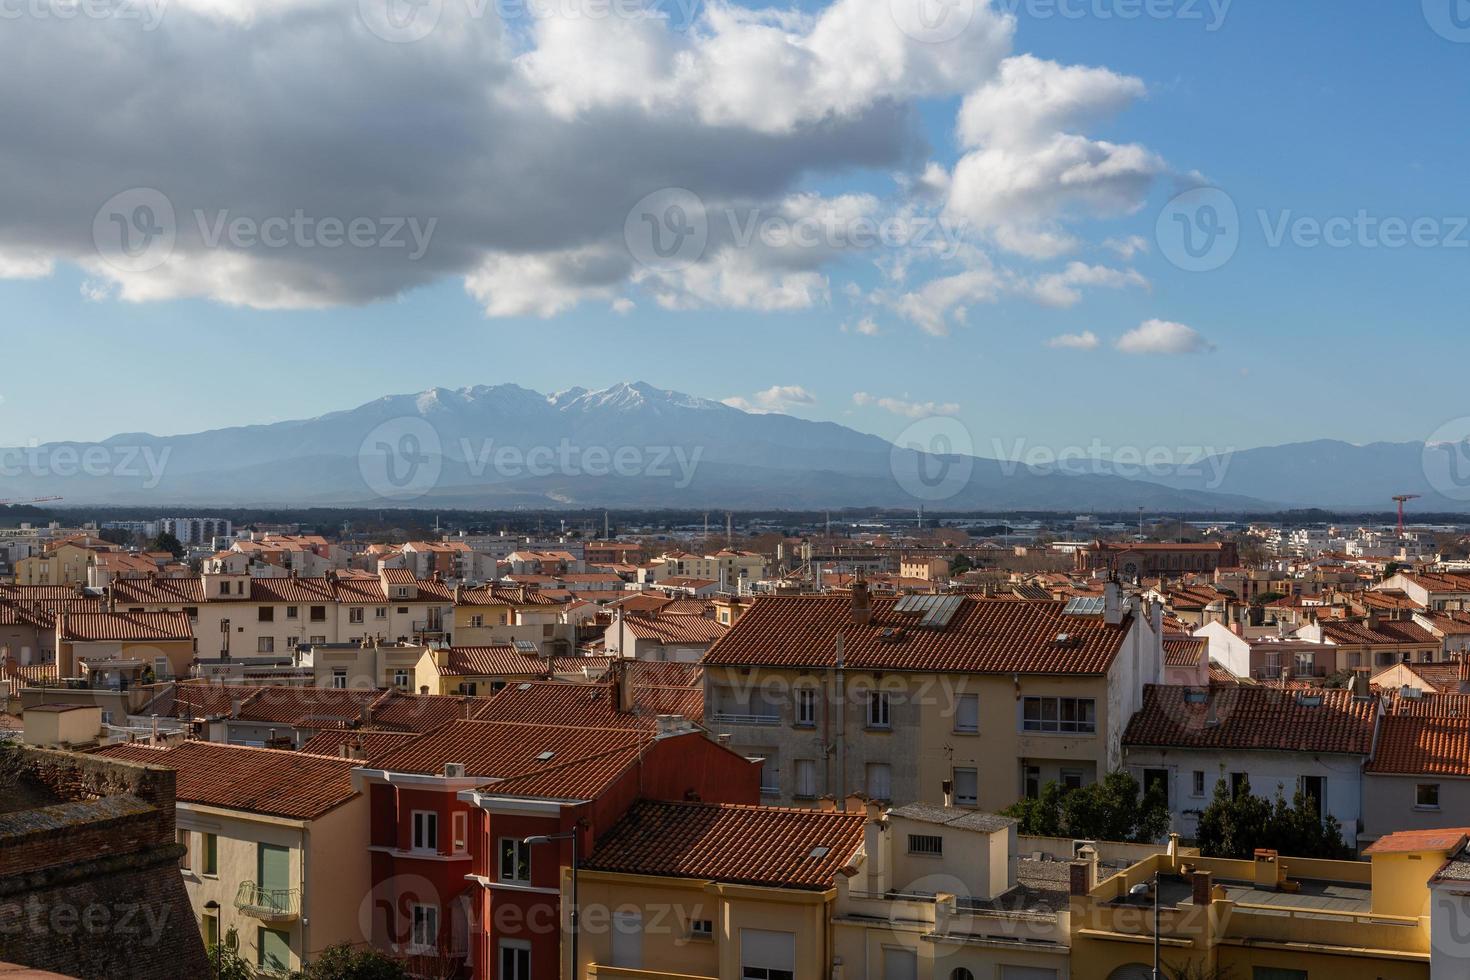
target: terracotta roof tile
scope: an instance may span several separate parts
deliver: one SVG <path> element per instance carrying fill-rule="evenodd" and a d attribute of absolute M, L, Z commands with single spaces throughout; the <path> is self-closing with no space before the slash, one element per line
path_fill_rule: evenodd
<path fill-rule="evenodd" d="M 1383 774 L 1404 774 L 1470 777 L 1470 717 L 1388 715 L 1381 719 L 1378 746 L 1366 771 Z"/>
<path fill-rule="evenodd" d="M 446 763 L 463 763 L 468 775 L 504 779 L 600 754 L 615 748 L 646 744 L 651 737 L 648 733 L 630 729 L 590 728 L 555 725 L 476 721 L 455 721 L 422 737 L 378 762 L 379 768 L 392 771 L 431 774 L 441 773 Z"/>
<path fill-rule="evenodd" d="M 585 684 L 549 681 L 506 685 L 475 717 L 480 720 L 655 730 L 659 714 L 677 714 L 699 724 L 703 719 L 704 697 L 702 688 L 669 688 L 634 684 L 634 712 L 626 713 L 618 710 L 612 683 Z"/>
<path fill-rule="evenodd" d="M 1110 626 L 1099 616 L 1063 615 L 1064 602 L 964 596 L 947 625 L 940 629 L 924 628 L 894 610 L 896 598 L 874 598 L 872 621 L 860 627 L 851 619 L 848 595 L 757 597 L 750 608 L 702 658 L 707 665 L 809 667 L 834 666 L 836 636 L 843 635 L 846 665 L 858 669 L 1044 674 L 1105 674 L 1133 623 L 1130 617 Z"/>
<path fill-rule="evenodd" d="M 365 756 L 367 764 L 371 765 L 399 750 L 418 737 L 418 733 L 393 731 L 333 729 L 319 732 L 301 746 L 300 752 L 328 756 L 339 756 L 342 745 L 353 745 L 359 747 Z"/>
<path fill-rule="evenodd" d="M 1469 827 L 1394 832 L 1379 838 L 1362 851 L 1366 855 L 1385 853 L 1409 853 L 1419 851 L 1441 851 L 1447 853 L 1458 851 L 1465 843 L 1470 833 Z"/>
<path fill-rule="evenodd" d="M 639 801 L 601 840 L 586 864 L 587 869 L 825 891 L 861 847 L 866 817 L 862 814 L 722 804 Z"/>
<path fill-rule="evenodd" d="M 1123 739 L 1125 745 L 1191 748 L 1300 751 L 1344 753 L 1367 755 L 1371 748 L 1378 700 L 1369 698 L 1356 699 L 1346 689 L 1285 690 L 1260 686 L 1233 686 L 1205 689 L 1170 685 L 1146 685 L 1143 706 L 1130 720 Z"/>
<path fill-rule="evenodd" d="M 181 612 L 97 613 L 68 613 L 65 618 L 63 632 L 65 639 L 79 641 L 194 640 L 194 633 L 188 616 Z"/>
<path fill-rule="evenodd" d="M 189 740 L 166 749 L 121 744 L 100 748 L 95 754 L 174 769 L 178 773 L 176 795 L 180 801 L 296 819 L 315 819 L 358 795 L 352 790 L 351 772 L 359 762 L 302 753 Z"/>

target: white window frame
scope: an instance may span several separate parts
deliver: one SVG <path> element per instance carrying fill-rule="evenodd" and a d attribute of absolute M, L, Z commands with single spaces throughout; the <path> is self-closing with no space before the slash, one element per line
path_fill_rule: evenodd
<path fill-rule="evenodd" d="M 952 782 L 955 804 L 961 806 L 978 806 L 979 773 L 977 767 L 955 767 L 952 771 Z M 965 796 L 961 795 L 959 778 L 961 773 L 967 773 L 972 779 L 973 793 Z"/>
<path fill-rule="evenodd" d="M 468 852 L 468 814 L 462 810 L 451 814 L 452 832 L 452 853 L 461 854 Z"/>
<path fill-rule="evenodd" d="M 875 689 L 869 692 L 867 707 L 866 727 L 870 729 L 891 730 L 891 705 L 889 692 Z"/>
<path fill-rule="evenodd" d="M 431 810 L 413 810 L 411 816 L 411 850 L 422 853 L 438 853 L 438 812 Z"/>
<path fill-rule="evenodd" d="M 953 732 L 960 734 L 978 734 L 979 728 L 979 711 L 978 694 L 960 694 L 956 696 Z M 965 712 L 961 710 L 961 705 L 973 705 L 973 711 L 969 713 L 974 720 L 968 722 L 961 720 Z"/>
<path fill-rule="evenodd" d="M 795 724 L 800 727 L 816 727 L 816 711 L 817 689 L 812 687 L 797 687 L 795 694 Z"/>
<path fill-rule="evenodd" d="M 331 687 L 334 689 L 346 689 L 348 685 L 348 672 L 346 668 L 332 668 Z"/>
<path fill-rule="evenodd" d="M 1204 798 L 1207 785 L 1205 772 L 1201 770 L 1194 770 L 1192 774 L 1192 796 L 1196 798 Z"/>
<path fill-rule="evenodd" d="M 795 772 L 796 784 L 794 790 L 794 795 L 799 798 L 814 799 L 817 794 L 816 761 L 811 759 L 797 759 L 795 763 Z"/>
<path fill-rule="evenodd" d="M 529 941 L 514 939 L 501 939 L 498 943 L 495 968 L 496 972 L 496 980 L 532 980 L 532 947 Z M 524 953 L 525 967 L 524 975 L 518 967 L 511 973 L 507 973 L 504 968 L 504 955 L 506 951 L 512 951 L 518 954 Z"/>
<path fill-rule="evenodd" d="M 511 837 L 502 837 L 497 840 L 496 863 L 497 880 L 507 883 L 528 884 L 532 881 L 532 849 L 521 838 Z M 506 874 L 506 844 L 512 845 L 510 875 Z M 516 870 L 523 862 L 526 869 L 525 877 L 518 877 Z"/>
<path fill-rule="evenodd" d="M 1065 696 L 1026 696 L 1022 698 L 1020 726 L 1022 732 L 1035 734 L 1095 735 L 1097 730 L 1096 699 Z M 1070 705 L 1073 719 L 1066 721 L 1062 718 L 1063 708 Z M 1080 720 L 1082 705 L 1088 705 L 1089 721 Z M 1034 704 L 1037 709 L 1035 718 L 1028 718 L 1028 708 Z M 1051 710 L 1050 717 L 1046 716 L 1048 706 Z"/>
<path fill-rule="evenodd" d="M 871 799 L 892 800 L 892 766 L 887 763 L 867 763 L 864 772 L 864 787 L 867 794 Z M 875 794 L 873 784 L 873 774 L 878 771 L 884 772 L 887 786 L 882 788 L 887 791 L 883 794 Z"/>
<path fill-rule="evenodd" d="M 411 934 L 410 946 L 414 949 L 422 951 L 432 951 L 438 949 L 439 935 L 439 906 L 431 904 L 413 903 L 410 910 Z"/>
<path fill-rule="evenodd" d="M 1414 808 L 1418 810 L 1431 810 L 1438 811 L 1441 807 L 1441 783 L 1418 783 L 1415 787 L 1415 795 Z M 1421 802 L 1423 790 L 1432 790 L 1433 798 L 1433 803 Z"/>

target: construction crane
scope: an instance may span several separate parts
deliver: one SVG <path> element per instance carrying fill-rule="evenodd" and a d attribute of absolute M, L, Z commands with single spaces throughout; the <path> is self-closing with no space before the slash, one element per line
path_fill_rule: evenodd
<path fill-rule="evenodd" d="M 1397 495 L 1392 498 L 1397 504 L 1398 525 L 1397 526 L 1398 535 L 1401 539 L 1405 533 L 1404 508 L 1406 503 L 1416 499 L 1420 499 L 1421 495 L 1417 494 L 1403 494 Z"/>
<path fill-rule="evenodd" d="M 0 506 L 31 504 L 58 501 L 64 499 L 62 496 L 46 496 L 42 497 L 27 499 L 0 499 Z"/>

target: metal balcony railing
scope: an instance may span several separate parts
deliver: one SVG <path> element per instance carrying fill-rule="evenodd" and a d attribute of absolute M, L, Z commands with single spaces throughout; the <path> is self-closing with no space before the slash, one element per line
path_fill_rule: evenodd
<path fill-rule="evenodd" d="M 780 715 L 743 714 L 718 712 L 712 717 L 715 723 L 758 726 L 778 726 L 781 722 Z"/>
<path fill-rule="evenodd" d="M 242 881 L 237 890 L 234 905 L 239 912 L 265 921 L 278 922 L 295 920 L 300 914 L 300 889 L 266 889 L 251 881 Z"/>

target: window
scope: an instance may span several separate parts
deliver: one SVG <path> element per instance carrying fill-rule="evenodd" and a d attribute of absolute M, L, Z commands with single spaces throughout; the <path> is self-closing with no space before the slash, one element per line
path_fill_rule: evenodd
<path fill-rule="evenodd" d="M 532 980 L 531 967 L 531 948 L 529 942 L 505 939 L 500 941 L 499 952 L 500 966 L 498 980 Z"/>
<path fill-rule="evenodd" d="M 326 622 L 326 607 L 323 605 L 315 605 L 310 607 L 309 612 L 309 619 L 313 622 Z"/>
<path fill-rule="evenodd" d="M 795 980 L 795 933 L 750 929 L 742 929 L 740 933 L 741 980 Z"/>
<path fill-rule="evenodd" d="M 816 765 L 814 760 L 800 759 L 795 761 L 796 782 L 795 795 L 799 798 L 811 799 L 816 797 Z"/>
<path fill-rule="evenodd" d="M 1419 784 L 1416 786 L 1415 807 L 1424 809 L 1440 809 L 1440 784 Z"/>
<path fill-rule="evenodd" d="M 439 908 L 433 905 L 413 904 L 412 909 L 412 931 L 411 942 L 413 946 L 422 949 L 432 949 L 437 947 L 439 939 Z"/>
<path fill-rule="evenodd" d="M 393 675 L 393 686 L 403 691 L 408 691 L 411 687 L 410 671 L 405 668 L 395 668 Z"/>
<path fill-rule="evenodd" d="M 298 606 L 288 606 L 285 610 L 285 617 L 288 619 L 298 619 Z"/>
<path fill-rule="evenodd" d="M 460 695 L 473 696 L 477 695 L 477 682 L 460 682 L 458 689 Z"/>
<path fill-rule="evenodd" d="M 1308 971 L 1288 968 L 1256 966 L 1252 968 L 1252 980 L 1308 980 Z"/>
<path fill-rule="evenodd" d="M 958 805 L 965 806 L 973 806 L 978 805 L 978 776 L 976 768 L 955 768 L 952 773 L 954 802 Z"/>
<path fill-rule="evenodd" d="M 213 833 L 204 833 L 202 837 L 202 866 L 200 870 L 203 875 L 213 877 L 218 876 L 218 836 Z"/>
<path fill-rule="evenodd" d="M 1325 781 L 1322 776 L 1299 776 L 1298 787 L 1305 798 L 1308 807 L 1320 820 L 1323 813 L 1323 804 L 1325 792 Z"/>
<path fill-rule="evenodd" d="M 1063 789 L 1069 791 L 1083 788 L 1084 774 L 1082 770 L 1074 769 L 1062 769 L 1060 772 L 1060 779 Z"/>
<path fill-rule="evenodd" d="M 691 921 L 690 926 L 690 938 L 695 939 L 703 939 L 707 940 L 713 938 L 713 920 L 705 919 Z"/>
<path fill-rule="evenodd" d="M 503 881 L 529 883 L 530 879 L 530 846 L 525 844 L 520 838 L 500 838 L 499 847 L 499 879 Z"/>
<path fill-rule="evenodd" d="M 179 865 L 181 869 L 186 871 L 191 869 L 191 858 L 190 847 L 192 835 L 191 831 L 181 830 L 176 833 L 176 839 L 179 844 L 183 846 L 184 850 L 179 859 Z"/>
<path fill-rule="evenodd" d="M 888 764 L 878 763 L 868 763 L 865 770 L 867 795 L 874 800 L 888 800 L 892 799 L 891 786 L 891 768 Z"/>
<path fill-rule="evenodd" d="M 375 615 L 375 619 L 380 620 L 386 620 L 388 616 L 388 611 L 387 607 L 380 606 L 374 608 Z"/>
<path fill-rule="evenodd" d="M 257 652 L 268 654 L 274 652 L 274 637 L 268 636 L 260 636 L 257 642 Z"/>
<path fill-rule="evenodd" d="M 1023 702 L 1023 731 L 1032 732 L 1075 734 L 1093 734 L 1096 730 L 1095 700 L 1088 698 L 1054 697 L 1024 697 Z"/>
<path fill-rule="evenodd" d="M 812 688 L 798 688 L 796 692 L 795 711 L 795 724 L 804 727 L 814 727 L 816 723 L 816 690 Z"/>
<path fill-rule="evenodd" d="M 287 932 L 260 927 L 257 939 L 257 965 L 261 972 L 276 976 L 288 975 L 290 968 L 290 938 Z"/>
<path fill-rule="evenodd" d="M 1203 797 L 1205 794 L 1205 775 L 1204 771 L 1196 770 L 1192 774 L 1192 796 L 1197 797 Z"/>
<path fill-rule="evenodd" d="M 1232 797 L 1240 795 L 1244 790 L 1248 788 L 1248 782 L 1247 774 L 1243 772 L 1233 772 L 1229 774 L 1229 780 L 1230 790 Z"/>
<path fill-rule="evenodd" d="M 936 835 L 908 834 L 908 853 L 917 855 L 936 856 L 943 856 L 943 837 Z"/>
<path fill-rule="evenodd" d="M 917 953 L 912 949 L 888 947 L 883 947 L 883 975 L 886 980 L 917 980 Z"/>
<path fill-rule="evenodd" d="M 1169 796 L 1169 772 L 1165 769 L 1145 769 L 1143 773 L 1142 790 L 1146 795 L 1157 786 L 1167 803 Z"/>
<path fill-rule="evenodd" d="M 209 950 L 219 943 L 219 920 L 217 914 L 205 912 L 201 921 L 201 930 L 206 949 Z"/>
<path fill-rule="evenodd" d="M 467 834 L 468 814 L 462 811 L 452 814 L 453 844 L 453 853 L 461 854 L 466 852 L 468 843 Z"/>
<path fill-rule="evenodd" d="M 951 971 L 950 980 L 975 980 L 974 974 L 969 969 L 962 967 L 958 967 Z"/>
<path fill-rule="evenodd" d="M 1041 790 L 1041 772 L 1040 767 L 1027 765 L 1023 770 L 1023 791 L 1026 798 L 1031 799 L 1039 799 Z"/>
<path fill-rule="evenodd" d="M 762 760 L 761 781 L 760 792 L 766 795 L 780 795 L 779 767 L 775 758 L 768 757 Z"/>
<path fill-rule="evenodd" d="M 349 607 L 349 624 L 361 624 L 364 620 L 364 616 L 362 607 Z"/>
<path fill-rule="evenodd" d="M 978 732 L 978 696 L 973 694 L 962 694 L 957 697 L 954 724 L 954 731 L 958 733 L 972 734 Z"/>
<path fill-rule="evenodd" d="M 332 668 L 331 687 L 335 689 L 343 689 L 347 688 L 347 668 Z"/>
<path fill-rule="evenodd" d="M 437 831 L 438 813 L 433 811 L 413 811 L 412 816 L 412 848 L 416 850 L 437 851 L 438 847 Z"/>
<path fill-rule="evenodd" d="M 890 713 L 889 692 L 875 691 L 869 691 L 867 718 L 867 727 L 886 729 L 890 727 Z"/>
<path fill-rule="evenodd" d="M 262 606 L 258 608 L 258 622 L 274 622 L 274 608 L 270 606 Z"/>
<path fill-rule="evenodd" d="M 469 622 L 470 627 L 475 628 L 483 627 L 483 616 L 479 614 L 470 615 Z"/>

